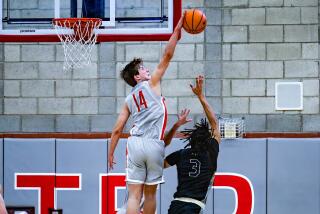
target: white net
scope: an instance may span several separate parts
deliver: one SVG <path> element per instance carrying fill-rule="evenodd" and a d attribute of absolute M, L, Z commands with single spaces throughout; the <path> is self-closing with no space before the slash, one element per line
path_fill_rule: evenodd
<path fill-rule="evenodd" d="M 220 133 L 222 138 L 229 139 L 241 138 L 243 135 L 245 127 L 244 120 L 244 118 L 225 118 L 219 117 L 219 127 Z"/>
<path fill-rule="evenodd" d="M 95 29 L 99 28 L 102 22 L 101 19 L 93 18 L 92 19 L 86 18 L 77 19 L 75 18 L 69 18 L 65 19 L 54 19 L 53 24 L 56 30 L 57 35 L 61 41 L 64 51 L 65 60 L 64 63 L 64 70 L 75 68 L 79 68 L 84 67 L 91 64 L 92 56 L 92 50 L 97 41 L 97 34 L 95 33 Z"/>

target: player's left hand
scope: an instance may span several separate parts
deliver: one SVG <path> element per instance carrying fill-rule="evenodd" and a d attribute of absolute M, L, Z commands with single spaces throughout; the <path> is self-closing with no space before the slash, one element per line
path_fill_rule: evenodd
<path fill-rule="evenodd" d="M 188 118 L 190 111 L 190 109 L 183 109 L 179 115 L 178 114 L 178 119 L 177 124 L 180 126 L 192 121 L 192 119 L 190 118 Z"/>

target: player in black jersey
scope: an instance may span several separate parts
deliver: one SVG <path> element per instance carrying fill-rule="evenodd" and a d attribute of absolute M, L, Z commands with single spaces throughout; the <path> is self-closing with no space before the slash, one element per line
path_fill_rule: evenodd
<path fill-rule="evenodd" d="M 196 78 L 196 86 L 189 85 L 193 92 L 198 98 L 202 105 L 209 123 L 204 119 L 195 125 L 195 129 L 186 129 L 183 133 L 187 136 L 186 141 L 189 142 L 184 149 L 179 150 L 166 157 L 165 162 L 165 167 L 169 167 L 175 165 L 177 166 L 178 180 L 178 187 L 168 211 L 169 214 L 196 214 L 201 212 L 205 207 L 206 200 L 208 191 L 211 187 L 213 183 L 214 174 L 217 168 L 217 159 L 219 150 L 220 136 L 217 120 L 213 111 L 202 92 L 202 88 L 204 79 L 202 75 Z M 166 136 L 165 141 L 168 146 L 179 126 L 177 122 Z"/>

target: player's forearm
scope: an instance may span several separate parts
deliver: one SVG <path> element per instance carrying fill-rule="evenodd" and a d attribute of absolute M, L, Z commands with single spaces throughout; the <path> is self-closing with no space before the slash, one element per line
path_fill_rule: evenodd
<path fill-rule="evenodd" d="M 114 130 L 112 133 L 111 138 L 111 142 L 109 148 L 109 154 L 112 155 L 113 155 L 119 140 L 122 132 L 119 130 Z"/>
<path fill-rule="evenodd" d="M 171 143 L 172 139 L 174 136 L 176 132 L 180 126 L 178 123 L 175 123 L 173 126 L 165 136 L 164 139 L 165 146 L 167 146 Z"/>
<path fill-rule="evenodd" d="M 175 29 L 173 34 L 171 36 L 165 48 L 164 54 L 163 55 L 164 57 L 168 57 L 170 59 L 172 58 L 178 41 L 181 30 L 182 29 Z"/>
<path fill-rule="evenodd" d="M 212 128 L 216 129 L 218 125 L 217 120 L 217 119 L 214 112 L 212 108 L 207 101 L 204 95 L 202 94 L 198 96 L 200 102 L 203 107 L 204 110 L 207 118 L 208 118 L 210 125 L 211 123 Z"/>

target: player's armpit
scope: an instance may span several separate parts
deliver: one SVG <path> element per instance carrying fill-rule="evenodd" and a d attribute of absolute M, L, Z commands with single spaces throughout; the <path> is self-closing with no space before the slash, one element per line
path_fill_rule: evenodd
<path fill-rule="evenodd" d="M 165 160 L 164 161 L 164 168 L 167 168 L 172 166 Z"/>

